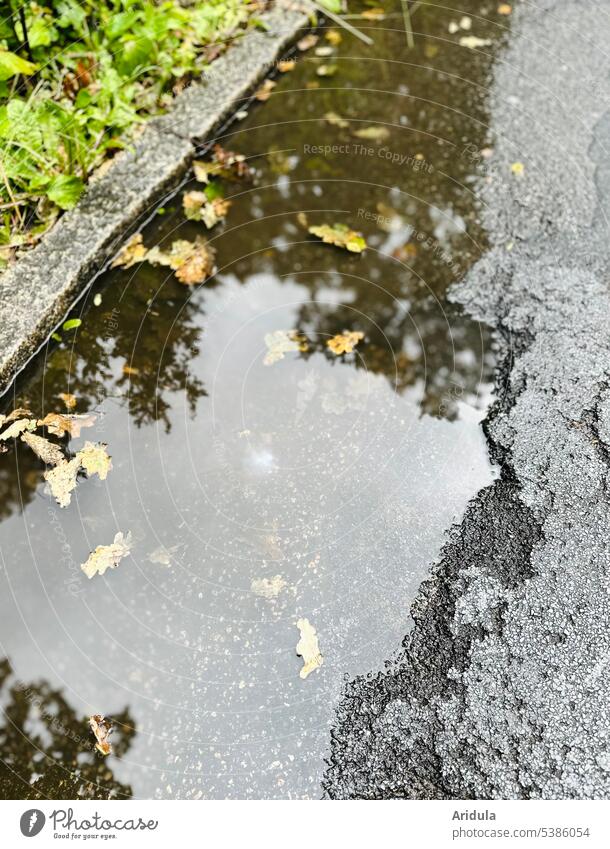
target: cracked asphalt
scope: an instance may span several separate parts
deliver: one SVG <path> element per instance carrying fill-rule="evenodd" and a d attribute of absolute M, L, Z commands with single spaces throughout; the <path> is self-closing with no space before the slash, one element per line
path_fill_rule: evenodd
<path fill-rule="evenodd" d="M 610 299 L 607 268 L 610 195 L 610 14 L 598 5 L 549 0 L 517 9 L 511 39 L 496 65 L 490 96 L 492 157 L 481 177 L 480 195 L 491 249 L 452 294 L 475 318 L 488 322 L 495 330 L 501 353 L 495 404 L 484 426 L 493 458 L 501 465 L 502 477 L 479 494 L 451 534 L 430 579 L 423 584 L 412 611 L 415 625 L 384 672 L 355 679 L 347 685 L 332 733 L 323 791 L 330 798 L 607 798 L 610 793 L 610 561 L 608 550 L 610 427 Z M 513 162 L 524 163 L 521 177 L 510 170 Z"/>

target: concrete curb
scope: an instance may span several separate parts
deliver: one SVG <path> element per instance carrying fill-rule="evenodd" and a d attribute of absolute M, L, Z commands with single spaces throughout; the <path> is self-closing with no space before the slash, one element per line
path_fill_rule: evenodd
<path fill-rule="evenodd" d="M 139 225 L 167 192 L 175 188 L 187 172 L 196 150 L 196 143 L 210 137 L 227 122 L 238 101 L 249 96 L 253 88 L 266 74 L 281 53 L 294 42 L 299 32 L 311 24 L 308 14 L 293 3 L 279 4 L 261 16 L 268 30 L 253 30 L 214 62 L 201 83 L 191 86 L 178 96 L 170 112 L 149 122 L 132 149 L 121 154 L 108 172 L 90 185 L 78 205 L 63 216 L 36 247 L 0 276 L 0 394 L 4 393 L 16 375 L 36 352 L 85 289 L 117 250 L 126 233 Z"/>

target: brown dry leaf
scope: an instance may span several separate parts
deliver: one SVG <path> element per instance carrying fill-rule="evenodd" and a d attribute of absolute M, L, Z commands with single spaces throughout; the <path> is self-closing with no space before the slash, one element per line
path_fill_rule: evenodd
<path fill-rule="evenodd" d="M 48 413 L 45 418 L 37 421 L 38 426 L 46 427 L 51 434 L 61 437 L 67 434 L 72 437 L 79 438 L 82 428 L 87 428 L 93 426 L 96 420 L 96 416 L 89 414 L 70 414 Z"/>
<path fill-rule="evenodd" d="M 342 35 L 338 30 L 334 29 L 329 29 L 325 34 L 325 39 L 333 46 L 337 46 L 341 43 L 342 39 Z"/>
<path fill-rule="evenodd" d="M 6 416 L 0 418 L 0 424 L 10 422 L 20 418 L 32 418 L 32 414 L 30 410 L 26 408 L 17 408 Z"/>
<path fill-rule="evenodd" d="M 198 160 L 193 163 L 195 178 L 200 182 L 209 183 L 211 177 L 220 177 L 242 179 L 250 178 L 251 171 L 245 160 L 245 155 L 226 150 L 221 145 L 216 144 L 213 149 L 212 160 L 208 162 Z"/>
<path fill-rule="evenodd" d="M 144 261 L 147 251 L 143 244 L 143 238 L 141 233 L 133 234 L 110 265 L 112 268 L 119 267 L 129 268 L 138 263 Z"/>
<path fill-rule="evenodd" d="M 96 739 L 96 749 L 104 756 L 111 754 L 112 748 L 109 739 L 110 734 L 112 730 L 112 725 L 111 721 L 98 714 L 89 717 L 89 725 Z"/>
<path fill-rule="evenodd" d="M 293 60 L 282 60 L 277 63 L 277 67 L 280 73 L 286 73 L 292 71 L 296 66 L 296 60 L 292 59 Z"/>
<path fill-rule="evenodd" d="M 136 376 L 140 374 L 140 368 L 124 365 L 122 369 L 123 373 L 127 376 Z"/>
<path fill-rule="evenodd" d="M 87 441 L 82 449 L 76 455 L 80 460 L 81 465 L 85 470 L 89 478 L 96 473 L 101 480 L 106 480 L 109 471 L 112 469 L 112 461 L 106 450 L 107 446 L 103 443 L 94 443 Z"/>
<path fill-rule="evenodd" d="M 58 396 L 64 403 L 67 409 L 70 410 L 75 408 L 77 404 L 77 399 L 73 394 L 67 393 L 60 393 Z"/>
<path fill-rule="evenodd" d="M 308 350 L 308 341 L 304 335 L 295 330 L 278 330 L 265 335 L 264 340 L 268 350 L 263 362 L 267 367 L 284 358 L 286 353 L 297 352 L 304 352 Z"/>
<path fill-rule="evenodd" d="M 312 672 L 322 666 L 323 662 L 323 657 L 320 651 L 316 630 L 311 624 L 307 618 L 302 618 L 297 621 L 297 626 L 300 632 L 300 638 L 296 647 L 296 654 L 302 658 L 304 664 L 299 674 L 303 680 Z"/>
<path fill-rule="evenodd" d="M 129 531 L 125 537 L 122 532 L 118 532 L 115 536 L 113 543 L 103 546 L 97 546 L 85 563 L 81 565 L 81 568 L 90 580 L 95 574 L 103 575 L 108 568 L 112 569 L 117 567 L 121 560 L 130 553 L 132 541 L 131 534 Z"/>
<path fill-rule="evenodd" d="M 312 34 L 308 34 L 297 42 L 297 47 L 301 52 L 305 52 L 316 45 L 318 41 L 318 36 Z"/>
<path fill-rule="evenodd" d="M 309 233 L 319 238 L 325 243 L 339 247 L 355 253 L 361 253 L 366 247 L 366 242 L 360 233 L 350 229 L 345 225 L 341 224 L 329 225 L 326 224 L 318 226 L 312 226 L 307 229 Z"/>
<path fill-rule="evenodd" d="M 28 445 L 43 462 L 48 465 L 54 466 L 65 460 L 64 454 L 60 447 L 43 437 L 27 432 L 21 435 L 21 440 Z"/>
<path fill-rule="evenodd" d="M 33 431 L 36 427 L 36 420 L 34 419 L 21 418 L 11 422 L 7 428 L 0 434 L 0 440 L 4 441 L 16 438 L 21 435 L 25 431 Z M 11 418 L 6 418 L 8 422 Z"/>
<path fill-rule="evenodd" d="M 195 243 L 184 240 L 178 240 L 173 242 L 168 252 L 164 251 L 157 247 L 153 248 L 148 252 L 147 261 L 154 265 L 168 266 L 174 270 L 177 279 L 186 285 L 191 285 L 203 282 L 212 274 L 214 267 L 215 251 L 202 239 L 196 239 Z"/>
<path fill-rule="evenodd" d="M 351 134 L 355 137 L 365 140 L 370 140 L 380 142 L 386 140 L 390 134 L 387 128 L 380 126 L 370 126 L 355 131 Z"/>
<path fill-rule="evenodd" d="M 80 469 L 80 459 L 77 454 L 72 460 L 63 460 L 54 467 L 44 473 L 44 478 L 48 483 L 51 493 L 61 507 L 67 507 L 71 501 L 71 493 L 75 489 L 77 482 L 77 476 Z"/>
<path fill-rule="evenodd" d="M 255 93 L 254 97 L 259 101 L 264 102 L 268 100 L 273 90 L 276 86 L 276 82 L 267 78 L 264 82 Z"/>
<path fill-rule="evenodd" d="M 327 112 L 324 116 L 325 121 L 331 125 L 341 128 L 346 128 L 349 126 L 349 122 L 340 116 L 336 113 L 332 112 Z"/>
<path fill-rule="evenodd" d="M 327 341 L 327 346 L 336 355 L 341 355 L 345 353 L 352 353 L 357 344 L 364 338 L 364 333 L 357 331 L 345 331 L 341 334 L 336 335 Z"/>

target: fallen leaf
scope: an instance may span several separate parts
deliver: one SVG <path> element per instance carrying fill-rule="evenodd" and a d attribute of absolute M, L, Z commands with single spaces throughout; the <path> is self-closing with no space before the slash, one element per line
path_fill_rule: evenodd
<path fill-rule="evenodd" d="M 122 369 L 123 374 L 127 376 L 136 376 L 140 374 L 140 368 L 124 365 Z"/>
<path fill-rule="evenodd" d="M 70 410 L 75 408 L 77 404 L 77 399 L 73 394 L 65 393 L 60 393 L 58 396 L 64 403 L 67 409 Z"/>
<path fill-rule="evenodd" d="M 259 87 L 254 96 L 258 101 L 263 102 L 267 101 L 271 95 L 272 91 L 276 86 L 276 82 L 270 79 L 266 79 L 263 84 Z"/>
<path fill-rule="evenodd" d="M 25 408 L 17 408 L 9 414 L 5 416 L 0 417 L 0 426 L 4 423 L 10 422 L 20 418 L 31 418 L 32 414 L 30 410 Z"/>
<path fill-rule="evenodd" d="M 323 77 L 330 77 L 334 76 L 338 69 L 338 65 L 329 65 L 323 64 L 318 67 L 316 72 L 318 76 Z"/>
<path fill-rule="evenodd" d="M 67 507 L 71 502 L 71 493 L 75 489 L 77 482 L 77 478 L 81 463 L 80 462 L 80 457 L 76 456 L 69 461 L 64 459 L 53 468 L 44 472 L 44 478 L 48 483 L 51 493 L 61 507 Z"/>
<path fill-rule="evenodd" d="M 310 49 L 316 45 L 318 41 L 318 36 L 312 34 L 308 34 L 297 42 L 297 46 L 300 51 L 304 52 Z"/>
<path fill-rule="evenodd" d="M 334 54 L 334 49 L 330 46 L 321 46 L 315 49 L 315 55 L 319 57 L 328 57 Z"/>
<path fill-rule="evenodd" d="M 439 50 L 438 45 L 426 43 L 424 47 L 424 52 L 425 56 L 429 59 L 434 58 L 438 54 Z"/>
<path fill-rule="evenodd" d="M 143 244 L 143 238 L 141 232 L 131 236 L 128 241 L 111 264 L 111 268 L 118 267 L 129 268 L 145 259 L 147 251 Z"/>
<path fill-rule="evenodd" d="M 28 432 L 21 434 L 21 440 L 28 445 L 43 462 L 48 465 L 54 466 L 65 460 L 64 454 L 60 447 L 43 437 Z"/>
<path fill-rule="evenodd" d="M 336 46 L 340 44 L 342 40 L 342 36 L 340 32 L 335 29 L 330 29 L 325 34 L 325 38 L 331 45 Z"/>
<path fill-rule="evenodd" d="M 49 413 L 41 420 L 37 421 L 38 426 L 46 427 L 51 434 L 61 437 L 66 433 L 73 437 L 78 438 L 83 428 L 92 427 L 96 420 L 96 416 L 89 414 L 71 414 Z"/>
<path fill-rule="evenodd" d="M 459 22 L 459 27 L 464 30 L 469 31 L 472 25 L 472 19 L 468 16 L 462 16 Z"/>
<path fill-rule="evenodd" d="M 90 580 L 96 574 L 103 575 L 108 568 L 112 569 L 117 567 L 121 560 L 130 553 L 131 546 L 132 542 L 131 533 L 127 533 L 125 538 L 122 532 L 118 532 L 115 536 L 113 543 L 106 545 L 97 546 L 85 563 L 80 566 Z"/>
<path fill-rule="evenodd" d="M 344 331 L 344 333 L 336 335 L 326 342 L 327 346 L 337 355 L 341 355 L 345 353 L 352 353 L 357 344 L 364 338 L 364 333 L 357 331 Z"/>
<path fill-rule="evenodd" d="M 310 80 L 308 81 L 307 81 L 305 86 L 306 88 L 312 90 L 321 88 L 320 87 L 320 82 L 316 80 Z"/>
<path fill-rule="evenodd" d="M 507 3 L 500 3 L 497 9 L 498 14 L 509 16 L 512 12 L 512 6 Z"/>
<path fill-rule="evenodd" d="M 21 435 L 25 431 L 33 431 L 36 427 L 36 420 L 32 419 L 21 418 L 14 421 L 0 434 L 0 440 L 4 441 L 16 438 Z M 10 420 L 8 417 L 7 422 Z"/>
<path fill-rule="evenodd" d="M 183 197 L 183 206 L 186 217 L 191 220 L 202 221 L 209 230 L 226 217 L 232 201 L 219 197 L 209 200 L 205 192 L 195 191 L 191 191 L 186 193 Z"/>
<path fill-rule="evenodd" d="M 268 351 L 263 361 L 264 365 L 270 365 L 284 358 L 286 353 L 295 352 L 304 352 L 308 350 L 308 342 L 305 336 L 296 330 L 278 330 L 265 335 L 264 340 L 267 347 Z"/>
<path fill-rule="evenodd" d="M 359 139 L 370 140 L 381 142 L 388 138 L 390 134 L 387 128 L 380 126 L 370 126 L 354 131 L 352 134 Z"/>
<path fill-rule="evenodd" d="M 85 470 L 89 478 L 96 473 L 101 480 L 105 480 L 112 467 L 111 459 L 107 453 L 105 443 L 99 443 L 97 444 L 87 441 L 82 449 L 75 455 L 80 458 L 81 465 Z"/>
<path fill-rule="evenodd" d="M 329 112 L 324 115 L 326 122 L 333 126 L 336 126 L 340 128 L 346 128 L 349 126 L 349 122 L 337 114 L 333 112 Z"/>
<path fill-rule="evenodd" d="M 252 580 L 251 587 L 252 592 L 257 595 L 266 599 L 271 600 L 277 598 L 281 591 L 287 587 L 288 585 L 281 575 L 277 575 L 272 578 L 262 578 Z"/>
<path fill-rule="evenodd" d="M 323 657 L 320 651 L 316 629 L 312 626 L 307 618 L 302 618 L 297 621 L 297 626 L 300 632 L 300 638 L 296 647 L 296 654 L 303 658 L 303 666 L 299 674 L 303 680 L 312 672 L 316 669 L 320 668 L 323 663 Z"/>
<path fill-rule="evenodd" d="M 147 261 L 154 265 L 168 266 L 174 270 L 177 279 L 186 285 L 204 282 L 213 273 L 214 267 L 215 251 L 202 239 L 197 239 L 194 243 L 186 240 L 178 240 L 172 243 L 168 252 L 164 251 L 157 247 L 153 248 L 148 252 Z"/>
<path fill-rule="evenodd" d="M 277 63 L 277 67 L 280 73 L 286 73 L 292 71 L 296 66 L 296 60 L 292 59 L 293 60 L 282 60 Z"/>
<path fill-rule="evenodd" d="M 518 176 L 522 176 L 524 173 L 524 164 L 520 162 L 515 162 L 511 164 L 511 171 L 514 175 Z"/>
<path fill-rule="evenodd" d="M 474 49 L 491 45 L 492 43 L 490 39 L 482 39 L 475 36 L 462 36 L 459 40 L 459 44 L 470 49 Z"/>
<path fill-rule="evenodd" d="M 345 225 L 341 224 L 329 225 L 326 224 L 318 226 L 312 226 L 307 229 L 309 233 L 319 238 L 325 243 L 339 247 L 355 253 L 361 253 L 366 247 L 366 242 L 360 233 L 350 229 Z"/>
<path fill-rule="evenodd" d="M 385 19 L 385 13 L 383 9 L 378 7 L 366 10 L 361 13 L 360 17 L 366 20 L 375 21 L 380 21 Z"/>
<path fill-rule="evenodd" d="M 90 716 L 89 723 L 90 727 L 96 739 L 96 749 L 104 756 L 111 754 L 112 748 L 109 739 L 110 734 L 112 731 L 112 725 L 111 721 L 98 714 Z"/>
<path fill-rule="evenodd" d="M 193 162 L 193 166 L 195 178 L 200 182 L 208 184 L 211 177 L 223 177 L 229 179 L 234 178 L 239 179 L 250 178 L 251 172 L 245 160 L 245 155 L 226 150 L 219 145 L 214 146 L 211 161 L 207 161 L 197 160 Z"/>

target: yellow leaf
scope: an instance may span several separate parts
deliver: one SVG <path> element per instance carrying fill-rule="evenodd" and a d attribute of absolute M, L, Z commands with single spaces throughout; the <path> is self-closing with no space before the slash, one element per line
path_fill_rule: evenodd
<path fill-rule="evenodd" d="M 48 483 L 51 493 L 61 507 L 67 507 L 71 502 L 71 493 L 75 489 L 77 482 L 77 477 L 80 467 L 80 459 L 77 454 L 72 460 L 63 460 L 54 467 L 44 473 L 44 478 Z"/>
<path fill-rule="evenodd" d="M 82 449 L 75 455 L 80 458 L 81 465 L 85 470 L 89 478 L 96 473 L 101 480 L 105 480 L 109 471 L 112 469 L 112 464 L 111 459 L 106 451 L 106 445 L 102 443 L 95 444 L 91 442 L 87 441 Z"/>
<path fill-rule="evenodd" d="M 316 45 L 318 41 L 318 36 L 312 34 L 308 34 L 297 42 L 297 46 L 300 51 L 304 52 L 308 50 Z"/>
<path fill-rule="evenodd" d="M 154 265 L 168 266 L 174 270 L 178 280 L 186 285 L 191 285 L 205 281 L 213 272 L 214 268 L 215 251 L 202 239 L 197 239 L 194 243 L 186 240 L 178 240 L 173 242 L 168 252 L 164 251 L 157 247 L 153 248 L 148 252 L 147 261 Z"/>
<path fill-rule="evenodd" d="M 366 140 L 371 140 L 380 142 L 388 138 L 390 134 L 387 128 L 380 126 L 370 126 L 352 132 L 355 137 Z"/>
<path fill-rule="evenodd" d="M 268 100 L 273 90 L 276 86 L 276 82 L 267 78 L 264 82 L 255 93 L 254 97 L 259 101 L 263 102 Z"/>
<path fill-rule="evenodd" d="M 325 39 L 333 46 L 337 46 L 341 43 L 342 39 L 342 35 L 338 30 L 334 29 L 329 29 L 325 34 Z"/>
<path fill-rule="evenodd" d="M 337 113 L 329 112 L 324 115 L 324 118 L 330 125 L 339 127 L 340 128 L 346 128 L 349 126 L 349 122 L 341 117 Z"/>
<path fill-rule="evenodd" d="M 320 651 L 316 629 L 312 626 L 307 618 L 302 618 L 297 621 L 297 626 L 300 632 L 300 638 L 296 647 L 296 654 L 303 658 L 303 666 L 299 673 L 301 678 L 304 679 L 314 670 L 320 668 L 323 663 L 323 657 Z"/>
<path fill-rule="evenodd" d="M 312 226 L 307 229 L 309 233 L 319 238 L 325 243 L 331 244 L 355 253 L 361 253 L 366 247 L 366 242 L 360 233 L 350 229 L 345 225 L 341 224 L 329 225 L 326 224 L 318 226 Z"/>
<path fill-rule="evenodd" d="M 37 425 L 46 427 L 51 434 L 61 437 L 66 433 L 73 437 L 78 438 L 82 429 L 93 426 L 96 420 L 96 416 L 89 414 L 70 414 L 48 413 L 43 420 L 38 420 Z"/>
<path fill-rule="evenodd" d="M 112 268 L 117 267 L 129 268 L 135 264 L 144 261 L 146 254 L 146 249 L 143 244 L 143 238 L 141 233 L 133 234 L 110 265 Z"/>
<path fill-rule="evenodd" d="M 512 6 L 507 3 L 502 3 L 498 7 L 497 12 L 502 15 L 509 16 L 512 12 Z"/>
<path fill-rule="evenodd" d="M 292 71 L 296 66 L 296 60 L 292 59 L 293 60 L 283 60 L 278 62 L 277 66 L 280 73 L 286 73 Z"/>
<path fill-rule="evenodd" d="M 336 335 L 327 341 L 327 346 L 337 355 L 341 355 L 345 353 L 352 353 L 354 349 L 364 337 L 364 333 L 357 331 L 344 331 L 344 333 Z"/>
<path fill-rule="evenodd" d="M 33 431 L 36 427 L 36 420 L 23 418 L 12 422 L 0 435 L 0 440 L 4 441 L 18 437 L 25 431 Z M 5 420 L 8 422 L 10 417 Z"/>
<path fill-rule="evenodd" d="M 130 553 L 132 541 L 131 532 L 124 536 L 122 532 L 118 532 L 115 536 L 113 543 L 103 546 L 97 546 L 95 550 L 91 553 L 87 561 L 81 567 L 89 579 L 95 576 L 96 574 L 103 575 L 107 569 L 111 569 L 116 568 L 122 559 Z"/>
<path fill-rule="evenodd" d="M 511 166 L 511 171 L 514 175 L 518 176 L 522 176 L 524 173 L 524 167 L 523 163 L 519 162 L 514 162 Z"/>
<path fill-rule="evenodd" d="M 66 393 L 61 393 L 57 396 L 63 401 L 65 405 L 68 410 L 74 409 L 76 407 L 77 401 L 76 397 L 72 394 Z"/>
<path fill-rule="evenodd" d="M 21 440 L 28 445 L 43 462 L 48 465 L 54 466 L 63 461 L 65 457 L 61 448 L 43 437 L 27 432 L 21 435 Z"/>

